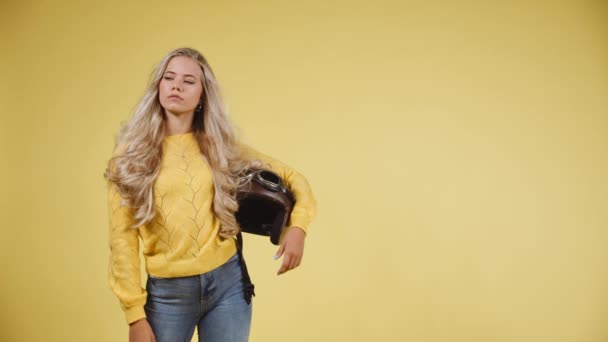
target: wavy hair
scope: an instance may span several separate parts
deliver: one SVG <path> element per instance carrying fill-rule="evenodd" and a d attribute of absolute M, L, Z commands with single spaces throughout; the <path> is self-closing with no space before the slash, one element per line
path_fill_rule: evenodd
<path fill-rule="evenodd" d="M 212 171 L 215 193 L 213 203 L 213 210 L 220 223 L 220 237 L 227 238 L 235 236 L 240 231 L 234 215 L 238 208 L 236 193 L 238 187 L 242 185 L 241 177 L 247 168 L 260 168 L 264 164 L 261 160 L 244 158 L 234 129 L 224 105 L 220 92 L 220 88 L 213 72 L 205 57 L 197 50 L 186 47 L 171 50 L 157 65 L 151 75 L 145 92 L 136 107 L 133 116 L 123 124 L 115 138 L 114 152 L 104 173 L 104 177 L 107 181 L 115 184 L 123 202 L 133 209 L 133 218 L 135 222 L 131 227 L 136 228 L 149 222 L 155 217 L 153 189 L 155 180 L 160 171 L 163 139 L 166 135 L 164 113 L 159 100 L 159 84 L 168 64 L 173 57 L 180 56 L 189 57 L 199 65 L 202 75 L 201 80 L 203 89 L 200 101 L 203 109 L 194 111 L 192 126 L 192 130 L 202 153 L 206 158 Z"/>

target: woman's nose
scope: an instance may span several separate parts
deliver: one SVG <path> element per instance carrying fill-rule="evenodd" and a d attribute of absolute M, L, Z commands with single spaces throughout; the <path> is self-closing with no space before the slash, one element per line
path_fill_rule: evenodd
<path fill-rule="evenodd" d="M 172 89 L 181 90 L 179 87 L 180 86 L 176 83 L 175 83 L 172 85 Z"/>

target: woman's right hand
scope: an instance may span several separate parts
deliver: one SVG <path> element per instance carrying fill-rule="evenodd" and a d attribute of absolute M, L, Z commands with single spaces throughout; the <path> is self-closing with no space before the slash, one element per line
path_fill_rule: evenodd
<path fill-rule="evenodd" d="M 129 331 L 129 342 L 157 342 L 151 328 L 146 318 L 143 318 L 130 324 Z"/>

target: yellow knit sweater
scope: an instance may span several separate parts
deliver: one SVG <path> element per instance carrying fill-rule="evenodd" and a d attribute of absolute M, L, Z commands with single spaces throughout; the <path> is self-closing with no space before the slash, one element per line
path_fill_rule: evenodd
<path fill-rule="evenodd" d="M 205 158 L 201 153 L 193 132 L 188 133 L 166 136 L 163 142 L 163 152 L 160 172 L 154 184 L 154 205 L 157 213 L 154 220 L 136 229 L 128 227 L 134 222 L 131 208 L 121 205 L 121 198 L 114 184 L 108 182 L 109 235 L 110 257 L 108 271 L 108 279 L 111 289 L 118 299 L 128 324 L 145 317 L 144 306 L 148 293 L 141 283 L 139 245 L 139 238 L 143 241 L 143 252 L 147 274 L 160 277 L 174 277 L 195 275 L 207 272 L 220 266 L 236 252 L 235 239 L 219 239 L 219 221 L 212 210 L 214 193 L 212 174 Z M 299 227 L 306 232 L 316 213 L 316 201 L 306 178 L 289 166 L 258 151 L 245 144 L 241 144 L 248 156 L 268 162 L 273 170 L 282 177 L 294 194 L 296 201 L 287 227 Z"/>

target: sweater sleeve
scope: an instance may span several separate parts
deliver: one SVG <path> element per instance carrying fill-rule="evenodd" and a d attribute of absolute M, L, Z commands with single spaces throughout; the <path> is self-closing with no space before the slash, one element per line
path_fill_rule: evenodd
<path fill-rule="evenodd" d="M 129 227 L 134 223 L 131 208 L 121 205 L 121 197 L 114 183 L 108 182 L 109 237 L 110 257 L 108 271 L 108 279 L 110 287 L 118 299 L 121 307 L 125 314 L 127 323 L 128 324 L 145 317 L 144 305 L 147 297 L 147 290 L 141 286 L 139 247 L 139 234 L 138 229 Z"/>
<path fill-rule="evenodd" d="M 287 225 L 289 227 L 300 227 L 307 235 L 309 226 L 316 215 L 317 207 L 316 199 L 306 178 L 296 170 L 284 163 L 258 151 L 247 144 L 241 143 L 241 147 L 246 157 L 255 159 L 259 159 L 270 165 L 271 169 L 275 172 L 285 181 L 286 185 L 292 192 L 295 199 L 295 203 Z"/>

